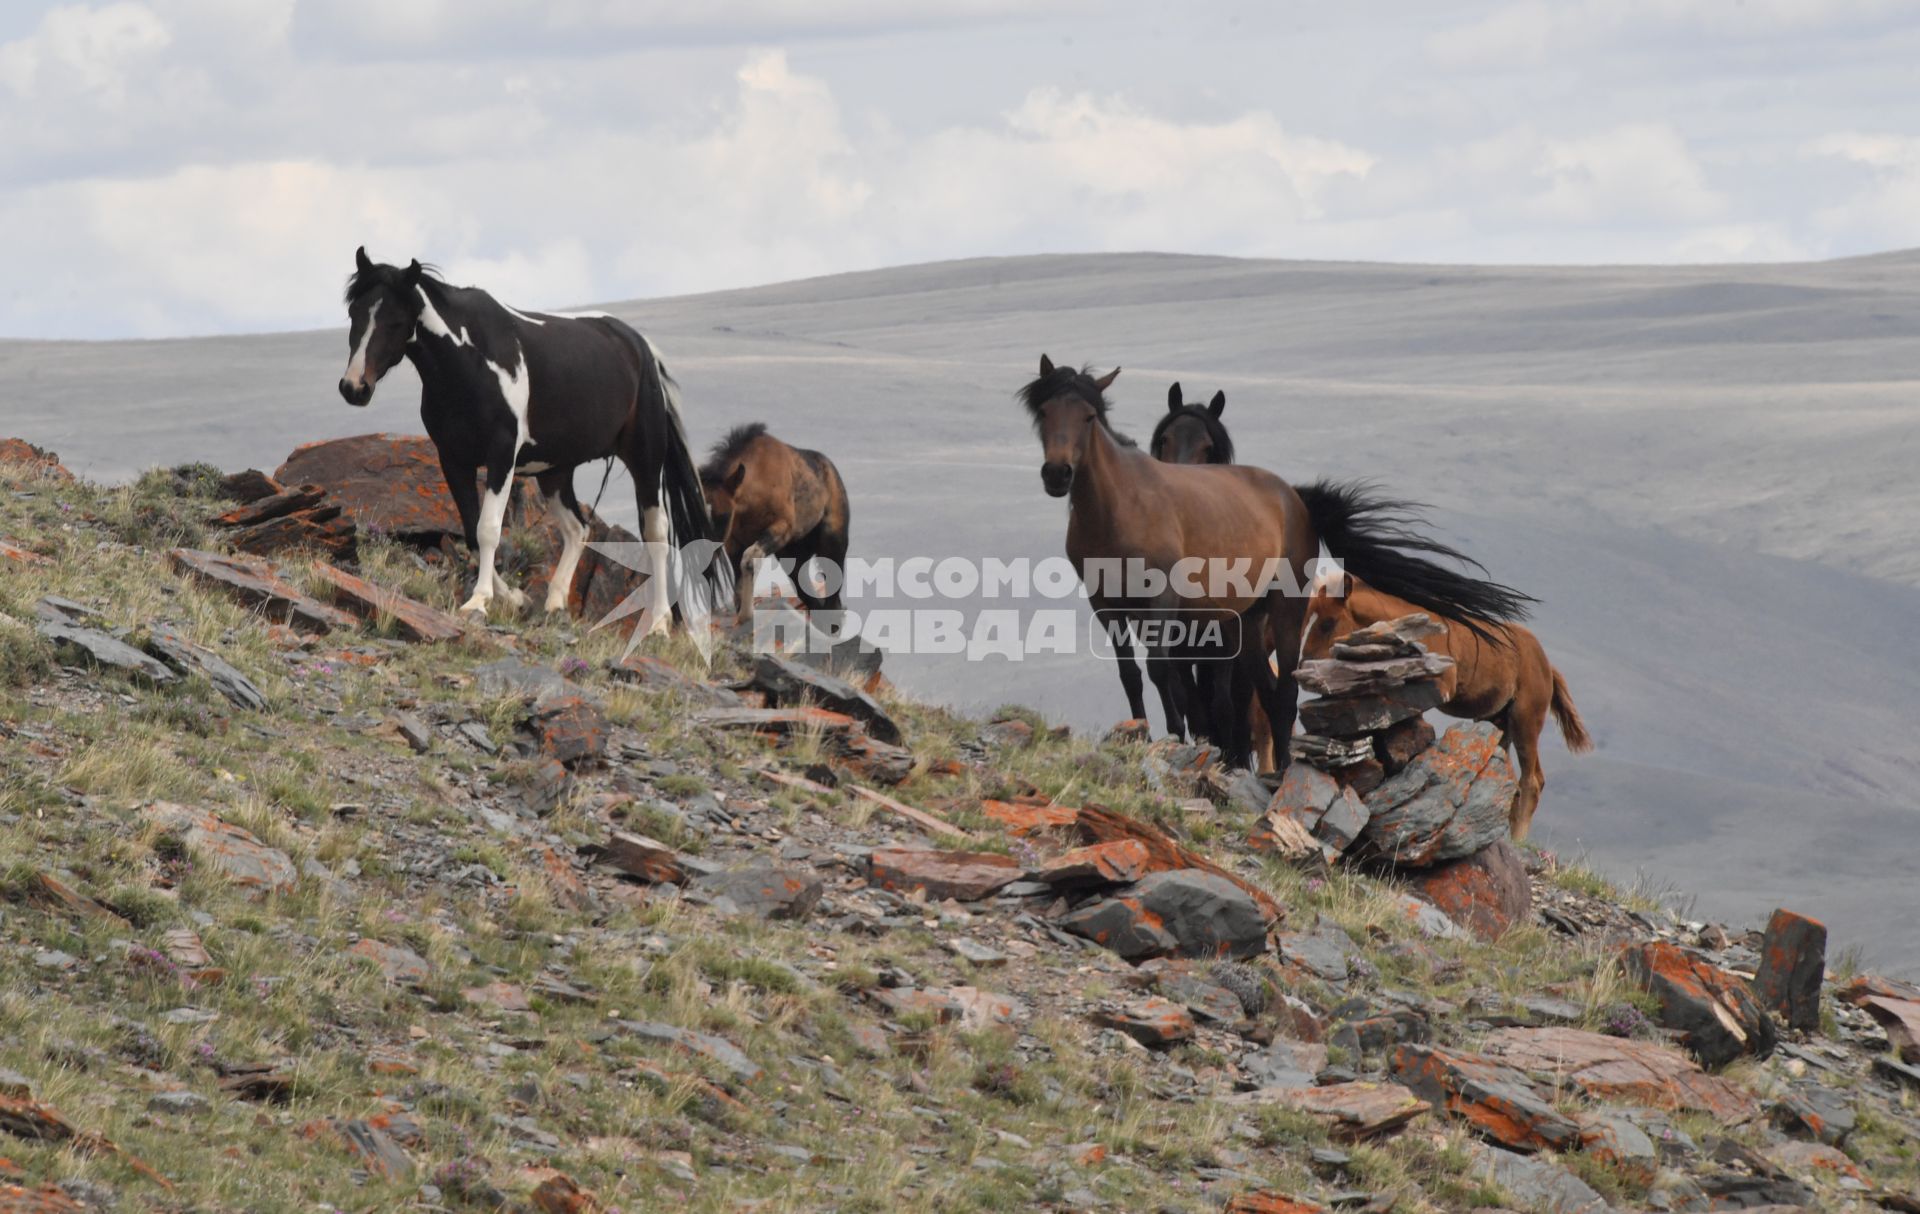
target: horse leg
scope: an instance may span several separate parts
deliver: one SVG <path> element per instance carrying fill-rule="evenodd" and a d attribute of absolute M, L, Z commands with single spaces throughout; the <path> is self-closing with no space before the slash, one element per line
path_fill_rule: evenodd
<path fill-rule="evenodd" d="M 574 576 L 585 547 L 588 527 L 573 487 L 573 468 L 562 472 L 557 470 L 541 474 L 537 481 L 550 514 L 562 538 L 562 550 L 552 573 L 544 606 L 546 613 L 566 612 Z"/>
<path fill-rule="evenodd" d="M 1112 650 L 1118 674 L 1128 703 L 1129 719 L 1147 721 L 1142 674 L 1137 663 L 1138 651 L 1130 629 L 1103 597 L 1090 596 L 1089 605 L 1093 612 L 1095 633 L 1104 628 Z"/>
<path fill-rule="evenodd" d="M 1189 738 L 1187 714 L 1186 676 L 1180 670 L 1180 663 L 1170 655 L 1168 650 L 1161 648 L 1149 652 L 1146 658 L 1147 675 L 1160 695 L 1169 735 L 1185 741 Z"/>
<path fill-rule="evenodd" d="M 816 530 L 814 556 L 827 579 L 828 591 L 819 601 L 826 610 L 836 612 L 843 609 L 841 591 L 844 585 L 849 539 L 845 530 L 831 525 L 830 521 L 824 520 Z"/>
<path fill-rule="evenodd" d="M 1545 783 L 1539 752 L 1539 739 L 1546 719 L 1548 704 L 1544 698 L 1537 704 L 1530 695 L 1524 699 L 1518 698 L 1505 709 L 1507 739 L 1511 741 L 1518 767 L 1516 791 L 1510 812 L 1510 833 L 1517 842 L 1527 837 Z"/>
<path fill-rule="evenodd" d="M 1259 628 L 1256 612 L 1252 643 L 1243 645 L 1243 657 L 1268 721 L 1273 750 L 1274 770 L 1281 773 L 1291 764 L 1291 740 L 1298 712 L 1298 684 L 1294 676 L 1299 660 L 1305 612 L 1303 600 L 1286 597 L 1277 592 L 1270 598 L 1269 617 L 1273 639 L 1272 660 L 1265 642 L 1266 630 Z"/>
<path fill-rule="evenodd" d="M 744 587 L 744 593 L 740 594 L 739 617 L 743 620 L 751 615 L 760 569 L 767 558 L 776 557 L 789 543 L 786 533 L 778 524 L 770 527 L 759 536 L 742 552 L 736 577 L 736 588 Z M 796 591 L 800 590 L 800 571 L 797 565 L 792 573 Z M 803 592 L 800 597 L 804 605 L 808 600 Z"/>
<path fill-rule="evenodd" d="M 486 467 L 486 491 L 481 495 L 476 528 L 478 573 L 473 594 L 459 610 L 484 616 L 493 597 L 498 594 L 517 610 L 525 605 L 525 595 L 508 585 L 498 572 L 496 565 L 497 550 L 503 534 L 504 519 L 513 489 L 514 452 L 510 441 L 503 449 L 490 453 Z"/>

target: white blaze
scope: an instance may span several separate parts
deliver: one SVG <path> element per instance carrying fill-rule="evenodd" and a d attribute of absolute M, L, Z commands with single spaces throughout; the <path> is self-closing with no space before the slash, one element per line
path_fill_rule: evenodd
<path fill-rule="evenodd" d="M 368 349 L 375 329 L 378 313 L 385 297 L 375 300 L 367 314 L 365 324 L 360 340 L 352 353 L 346 373 L 346 380 L 357 386 L 364 382 Z"/>

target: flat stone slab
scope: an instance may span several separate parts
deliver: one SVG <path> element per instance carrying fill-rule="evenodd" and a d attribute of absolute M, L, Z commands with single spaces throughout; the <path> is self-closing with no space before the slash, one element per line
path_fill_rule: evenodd
<path fill-rule="evenodd" d="M 166 830 L 179 833 L 189 851 L 237 884 L 259 895 L 290 892 L 296 885 L 298 873 L 286 852 L 267 846 L 250 832 L 203 810 L 157 801 L 141 810 L 142 817 Z"/>
<path fill-rule="evenodd" d="M 174 570 L 228 593 L 246 605 L 259 609 L 270 621 L 287 625 L 303 633 L 320 636 L 336 630 L 351 631 L 359 626 L 355 617 L 307 595 L 268 564 L 191 549 L 173 549 L 168 556 Z"/>
<path fill-rule="evenodd" d="M 1415 1044 L 1403 1044 L 1393 1052 L 1391 1070 L 1394 1078 L 1437 1108 L 1459 1117 L 1483 1134 L 1506 1147 L 1524 1151 L 1576 1149 L 1583 1141 L 1582 1126 L 1558 1112 L 1523 1072 L 1489 1057 Z"/>
<path fill-rule="evenodd" d="M 1411 683 L 1437 679 L 1453 668 L 1454 662 L 1451 657 L 1424 653 L 1372 661 L 1320 659 L 1301 662 L 1294 675 L 1301 686 L 1320 695 L 1339 696 L 1377 693 Z"/>
<path fill-rule="evenodd" d="M 1344 1142 L 1361 1141 L 1394 1132 L 1429 1111 L 1429 1103 L 1401 1084 L 1358 1081 L 1319 1086 L 1264 1087 L 1228 1098 L 1234 1104 L 1275 1105 L 1314 1116 L 1326 1123 L 1335 1139 Z"/>
<path fill-rule="evenodd" d="M 868 879 L 874 886 L 903 893 L 919 891 L 932 900 L 954 899 L 965 903 L 983 899 L 1023 876 L 1023 869 L 1010 857 L 1000 853 L 901 848 L 876 848 L 868 857 Z"/>
<path fill-rule="evenodd" d="M 809 702 L 853 717 L 863 723 L 872 736 L 887 744 L 899 744 L 902 739 L 901 731 L 882 706 L 870 695 L 835 675 L 801 661 L 775 653 L 760 653 L 755 658 L 751 685 L 767 694 L 775 705 Z"/>
<path fill-rule="evenodd" d="M 705 1057 L 720 1065 L 742 1083 L 753 1083 L 763 1074 L 763 1069 L 736 1046 L 723 1038 L 662 1023 L 646 1021 L 619 1021 L 619 1027 L 633 1036 L 670 1045 L 683 1051 Z"/>
<path fill-rule="evenodd" d="M 355 615 L 370 622 L 391 619 L 401 636 L 410 641 L 421 643 L 440 643 L 459 639 L 465 635 L 465 628 L 456 617 L 342 570 L 324 561 L 314 561 L 311 571 L 333 589 L 337 603 Z"/>
<path fill-rule="evenodd" d="M 1318 698 L 1299 705 L 1299 720 L 1303 729 L 1310 734 L 1347 737 L 1383 730 L 1400 721 L 1418 716 L 1442 704 L 1442 696 L 1437 683 L 1430 681 L 1406 684 L 1363 695 Z"/>
<path fill-rule="evenodd" d="M 36 623 L 35 631 L 52 641 L 61 653 L 100 668 L 117 671 L 151 686 L 162 686 L 178 682 L 180 676 L 166 664 L 100 630 L 43 620 Z"/>
<path fill-rule="evenodd" d="M 266 697 L 245 675 L 211 650 L 192 642 L 169 624 L 156 623 L 149 626 L 147 650 L 181 672 L 196 671 L 204 675 L 215 689 L 234 706 L 262 712 L 269 706 Z"/>
<path fill-rule="evenodd" d="M 1599 1101 L 1633 1101 L 1664 1109 L 1684 1109 L 1706 1113 L 1732 1124 L 1746 1121 L 1759 1112 L 1754 1096 L 1734 1083 L 1707 1073 L 1678 1050 L 1653 1042 L 1621 1038 L 1565 1027 L 1498 1029 L 1485 1040 L 1484 1052 L 1517 1069 L 1565 1078 Z"/>

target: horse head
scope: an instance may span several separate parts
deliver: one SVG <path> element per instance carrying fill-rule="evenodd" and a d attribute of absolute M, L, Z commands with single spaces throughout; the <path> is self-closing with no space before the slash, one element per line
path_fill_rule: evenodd
<path fill-rule="evenodd" d="M 1302 633 L 1301 659 L 1306 660 L 1328 657 L 1335 642 L 1359 626 L 1352 610 L 1350 577 L 1338 565 L 1323 560 L 1309 584 L 1309 593 Z"/>
<path fill-rule="evenodd" d="M 1233 462 L 1233 445 L 1220 419 L 1226 403 L 1224 391 L 1217 391 L 1206 406 L 1185 403 L 1181 385 L 1175 381 L 1168 392 L 1168 412 L 1161 418 L 1152 435 L 1149 450 L 1153 457 L 1167 463 L 1186 464 L 1225 464 Z"/>
<path fill-rule="evenodd" d="M 349 362 L 337 388 L 348 404 L 363 407 L 371 401 L 376 384 L 403 356 L 418 324 L 424 302 L 418 289 L 427 271 L 417 259 L 405 267 L 372 263 L 363 246 L 356 251 L 356 268 L 344 292 L 349 315 Z"/>
<path fill-rule="evenodd" d="M 1107 404 L 1102 393 L 1115 381 L 1119 367 L 1096 379 L 1089 369 L 1076 370 L 1069 366 L 1056 367 L 1047 355 L 1041 355 L 1039 377 L 1020 391 L 1020 396 L 1033 419 L 1043 445 L 1042 483 L 1048 495 L 1061 498 L 1070 492 L 1077 469 L 1086 456 L 1095 424 L 1105 424 Z"/>

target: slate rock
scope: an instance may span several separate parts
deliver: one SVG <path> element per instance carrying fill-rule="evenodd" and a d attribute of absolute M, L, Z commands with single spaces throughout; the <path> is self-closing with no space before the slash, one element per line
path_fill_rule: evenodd
<path fill-rule="evenodd" d="M 1529 918 L 1531 911 L 1531 882 L 1523 856 L 1507 838 L 1500 838 L 1471 856 L 1403 873 L 1412 891 L 1432 903 L 1456 923 L 1467 928 L 1482 940 L 1493 941 Z"/>
<path fill-rule="evenodd" d="M 403 638 L 416 643 L 437 643 L 457 640 L 465 635 L 465 627 L 458 618 L 392 590 L 343 571 L 323 561 L 314 561 L 312 572 L 332 588 L 337 602 L 350 612 L 370 622 L 390 620 Z"/>
<path fill-rule="evenodd" d="M 824 894 L 824 882 L 810 870 L 760 863 L 748 867 L 714 872 L 696 879 L 692 887 L 711 900 L 717 910 L 772 920 L 801 920 L 809 916 Z"/>
<path fill-rule="evenodd" d="M 1810 1082 L 1797 1085 L 1782 1096 L 1772 1109 L 1773 1120 L 1784 1132 L 1832 1146 L 1841 1146 L 1858 1123 L 1852 1101 L 1845 1092 Z"/>
<path fill-rule="evenodd" d="M 551 692 L 542 695 L 537 701 L 527 723 L 542 754 L 571 769 L 598 763 L 605 757 L 610 739 L 610 725 L 606 716 L 596 704 L 580 694 Z"/>
<path fill-rule="evenodd" d="M 147 651 L 182 673 L 197 671 L 204 675 L 215 689 L 234 706 L 255 711 L 263 711 L 269 706 L 266 697 L 246 676 L 213 651 L 190 641 L 170 624 L 157 622 L 149 626 Z"/>
<path fill-rule="evenodd" d="M 1313 1086 L 1317 1075 L 1327 1067 L 1328 1051 L 1325 1045 L 1277 1037 L 1263 1049 L 1244 1058 L 1241 1065 L 1249 1080 L 1258 1088 L 1296 1088 Z"/>
<path fill-rule="evenodd" d="M 1763 936 L 1760 964 L 1753 980 L 1753 993 L 1762 1007 L 1783 1017 L 1792 1028 L 1816 1032 L 1820 1026 L 1820 995 L 1824 979 L 1827 929 L 1821 922 L 1785 909 L 1774 910 Z"/>
<path fill-rule="evenodd" d="M 1365 798 L 1370 818 L 1354 851 L 1401 868 L 1418 868 L 1472 856 L 1507 834 L 1510 808 L 1516 783 L 1500 742 L 1500 731 L 1487 721 L 1451 727 L 1435 744 Z"/>
<path fill-rule="evenodd" d="M 172 549 L 168 555 L 174 570 L 227 593 L 239 601 L 262 612 L 270 622 L 287 625 L 298 632 L 322 636 L 336 630 L 352 631 L 359 625 L 355 617 L 309 596 L 266 563 L 190 549 Z"/>
<path fill-rule="evenodd" d="M 1108 1009 L 1097 1012 L 1093 1020 L 1100 1025 L 1122 1032 L 1150 1048 L 1168 1046 L 1193 1037 L 1196 1030 L 1194 1019 L 1184 1006 L 1162 997 L 1151 996 L 1129 1002 L 1116 1009 Z"/>
<path fill-rule="evenodd" d="M 1303 969 L 1325 982 L 1343 983 L 1348 979 L 1350 961 L 1361 953 L 1359 948 L 1345 930 L 1332 923 L 1322 923 L 1309 931 L 1276 933 L 1274 941 L 1282 963 Z"/>
<path fill-rule="evenodd" d="M 1299 662 L 1294 675 L 1301 687 L 1322 696 L 1345 697 L 1389 692 L 1409 684 L 1438 679 L 1453 668 L 1454 660 L 1449 656 L 1425 653 L 1367 661 L 1332 659 L 1315 659 Z"/>
<path fill-rule="evenodd" d="M 163 686 L 178 682 L 180 677 L 170 666 L 100 630 L 42 620 L 35 624 L 36 633 L 49 639 L 64 656 L 80 659 L 96 667 L 117 671 L 148 685 Z"/>
<path fill-rule="evenodd" d="M 877 887 L 903 893 L 919 890 L 932 900 L 980 901 L 1024 875 L 1020 865 L 1003 853 L 897 848 L 875 848 L 868 856 L 868 881 Z"/>
<path fill-rule="evenodd" d="M 885 743 L 897 745 L 902 739 L 900 728 L 873 697 L 834 675 L 782 654 L 762 652 L 755 656 L 751 686 L 765 692 L 774 705 L 813 703 L 855 718 L 864 724 L 869 734 Z"/>
<path fill-rule="evenodd" d="M 658 1022 L 622 1021 L 618 1025 L 623 1031 L 642 1039 L 668 1044 L 686 1052 L 710 1059 L 726 1069 L 737 1081 L 751 1084 L 763 1074 L 763 1069 L 736 1046 L 724 1038 Z"/>
<path fill-rule="evenodd" d="M 1503 1189 L 1526 1209 L 1543 1214 L 1603 1214 L 1611 1208 L 1604 1197 L 1564 1167 L 1497 1147 L 1476 1145 L 1472 1152 L 1473 1170 Z"/>
<path fill-rule="evenodd" d="M 1437 738 L 1436 728 L 1423 716 L 1403 720 L 1371 736 L 1373 753 L 1381 762 L 1388 776 L 1396 775 L 1417 756 L 1432 746 Z"/>
<path fill-rule="evenodd" d="M 1398 722 L 1418 716 L 1442 703 L 1442 693 L 1435 682 L 1418 682 L 1364 695 L 1333 698 L 1326 697 L 1302 702 L 1299 707 L 1299 724 L 1308 733 L 1338 737 L 1349 737 L 1381 731 Z"/>
<path fill-rule="evenodd" d="M 266 845 L 245 829 L 225 821 L 210 812 L 164 802 L 155 802 L 141 809 L 141 817 L 180 837 L 193 856 L 255 896 L 290 892 L 297 884 L 297 872 L 287 853 Z"/>
<path fill-rule="evenodd" d="M 1127 959 L 1173 954 L 1195 957 L 1251 957 L 1266 950 L 1265 918 L 1248 893 L 1223 875 L 1192 869 L 1156 872 L 1095 905 L 1077 910 L 1059 921 L 1064 929 L 1103 944 Z"/>
<path fill-rule="evenodd" d="M 1393 1078 L 1438 1108 L 1461 1118 L 1479 1132 L 1506 1147 L 1524 1151 L 1574 1149 L 1584 1140 L 1581 1126 L 1555 1109 L 1524 1073 L 1489 1057 L 1408 1043 L 1395 1050 L 1390 1067 Z"/>
<path fill-rule="evenodd" d="M 1673 944 L 1658 941 L 1626 948 L 1621 956 L 1627 973 L 1660 1001 L 1659 1024 L 1680 1033 L 1687 1049 L 1707 1067 L 1719 1067 L 1745 1055 L 1763 1058 L 1772 1053 L 1778 1038 L 1771 1019 L 1754 998 L 1745 983 Z"/>
<path fill-rule="evenodd" d="M 1622 1038 L 1572 1028 L 1548 1027 L 1500 1029 L 1487 1036 L 1484 1052 L 1517 1069 L 1565 1078 L 1596 1101 L 1635 1101 L 1658 1108 L 1703 1112 L 1731 1125 L 1748 1120 L 1758 1111 L 1754 1098 L 1745 1089 L 1721 1077 L 1708 1074 L 1677 1049 L 1657 1042 Z"/>

